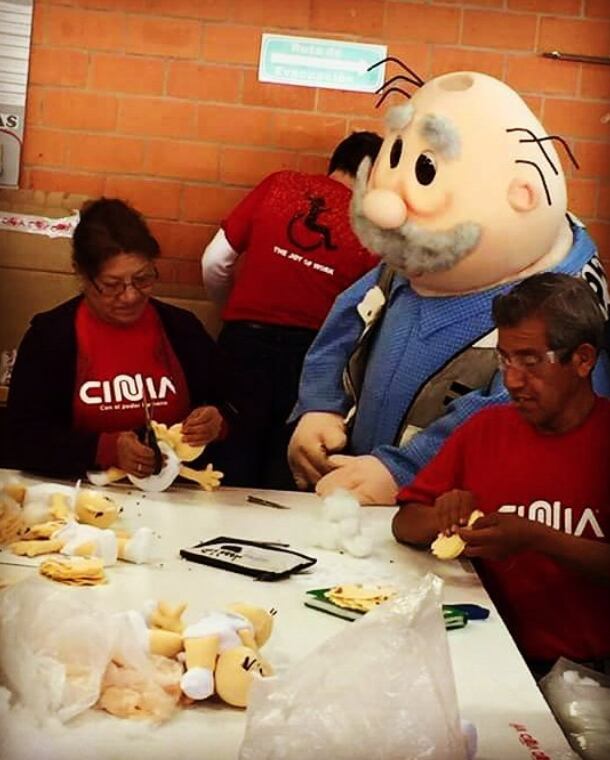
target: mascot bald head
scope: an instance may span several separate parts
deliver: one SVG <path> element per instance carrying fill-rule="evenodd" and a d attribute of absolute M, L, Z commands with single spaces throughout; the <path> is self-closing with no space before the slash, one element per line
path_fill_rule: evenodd
<path fill-rule="evenodd" d="M 386 136 L 375 164 L 362 163 L 352 204 L 353 227 L 363 243 L 410 280 L 412 288 L 423 294 L 440 295 L 477 291 L 547 269 L 563 259 L 572 245 L 572 234 L 566 216 L 566 186 L 561 164 L 552 141 L 561 139 L 549 136 L 521 97 L 503 82 L 481 73 L 466 71 L 444 74 L 422 85 L 407 103 L 390 108 L 386 116 Z"/>

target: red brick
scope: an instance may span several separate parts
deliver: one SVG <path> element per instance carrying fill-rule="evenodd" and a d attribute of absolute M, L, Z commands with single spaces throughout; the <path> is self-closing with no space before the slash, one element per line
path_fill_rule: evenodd
<path fill-rule="evenodd" d="M 610 179 L 610 143 L 606 142 L 599 142 L 577 141 L 575 147 L 575 154 L 580 166 L 579 176 L 584 177 L 597 177 L 606 179 Z"/>
<path fill-rule="evenodd" d="M 204 29 L 202 56 L 206 61 L 214 61 L 230 63 L 258 64 L 261 39 L 261 31 L 259 27 L 231 26 L 208 24 Z"/>
<path fill-rule="evenodd" d="M 205 222 L 211 224 L 218 225 L 240 201 L 245 195 L 247 191 L 242 189 L 218 186 L 204 186 L 186 185 L 183 190 L 182 203 L 182 212 L 181 217 L 183 221 L 192 222 Z"/>
<path fill-rule="evenodd" d="M 244 104 L 277 108 L 286 108 L 296 110 L 314 110 L 316 92 L 315 88 L 285 85 L 280 85 L 272 83 L 263 83 L 258 81 L 257 71 L 243 70 L 244 79 L 242 100 Z"/>
<path fill-rule="evenodd" d="M 538 48 L 540 52 L 558 50 L 562 52 L 579 53 L 589 55 L 607 56 L 610 49 L 610 23 L 603 22 L 598 20 L 583 20 L 563 18 L 543 17 L 540 21 L 540 26 Z"/>
<path fill-rule="evenodd" d="M 473 0 L 469 2 L 468 1 L 468 5 L 480 7 L 503 7 L 504 3 L 504 0 Z M 462 5 L 464 4 L 464 0 L 443 0 L 443 2 L 447 4 Z"/>
<path fill-rule="evenodd" d="M 31 126 L 26 124 L 22 157 L 23 165 L 48 166 L 61 166 L 64 162 L 67 138 L 65 132 Z"/>
<path fill-rule="evenodd" d="M 379 113 L 377 117 L 369 119 L 364 117 L 353 117 L 348 120 L 348 124 L 347 133 L 350 134 L 354 131 L 371 131 L 383 136 L 385 129 L 383 118 L 383 114 Z"/>
<path fill-rule="evenodd" d="M 291 112 L 279 112 L 275 114 L 274 127 L 274 141 L 276 146 L 291 149 L 321 151 L 332 150 L 336 145 L 346 134 L 346 122 L 344 118 L 318 114 L 302 114 Z"/>
<path fill-rule="evenodd" d="M 186 19 L 154 18 L 147 16 L 132 15 L 127 18 L 127 39 L 125 48 L 128 52 L 152 56 L 156 55 L 179 58 L 197 58 L 200 52 L 202 27 L 198 21 Z"/>
<path fill-rule="evenodd" d="M 561 15 L 580 15 L 581 0 L 508 0 L 508 9 L 518 11 L 527 11 L 540 14 L 545 13 L 550 13 L 556 16 Z"/>
<path fill-rule="evenodd" d="M 585 97 L 596 98 L 610 100 L 610 73 L 607 66 L 586 64 L 582 66 L 581 85 L 581 95 Z"/>
<path fill-rule="evenodd" d="M 310 21 L 310 0 L 267 0 L 261 2 L 250 0 L 234 0 L 234 9 L 232 15 L 232 21 L 239 24 L 246 24 L 267 26 L 271 23 L 273 27 L 284 28 L 293 28 L 299 30 L 307 29 Z"/>
<path fill-rule="evenodd" d="M 105 94 L 101 95 L 88 92 L 75 92 L 71 90 L 46 89 L 44 93 L 43 110 L 43 120 L 46 125 L 70 129 L 82 129 L 94 131 L 109 131 L 115 129 L 117 116 L 117 101 L 115 97 Z"/>
<path fill-rule="evenodd" d="M 280 151 L 253 150 L 237 148 L 225 148 L 221 151 L 220 160 L 220 178 L 222 182 L 227 184 L 244 185 L 250 187 L 254 186 L 270 173 L 284 169 L 292 169 L 296 167 L 297 160 L 293 152 Z"/>
<path fill-rule="evenodd" d="M 334 0 L 330 2 L 326 0 L 312 0 L 311 15 L 311 29 L 329 32 L 371 37 L 381 37 L 383 32 L 384 7 L 386 3 L 376 0 Z"/>
<path fill-rule="evenodd" d="M 606 182 L 600 184 L 599 191 L 597 214 L 598 217 L 606 221 L 610 221 L 610 183 Z M 610 248 L 608 253 L 610 256 Z"/>
<path fill-rule="evenodd" d="M 193 103 L 183 101 L 141 97 L 143 98 L 121 98 L 117 126 L 117 132 L 142 136 L 190 137 L 195 136 L 195 123 L 196 109 Z"/>
<path fill-rule="evenodd" d="M 460 10 L 455 8 L 424 5 L 413 3 L 389 3 L 386 7 L 386 12 L 383 35 L 384 40 L 410 40 L 418 42 L 430 42 L 442 44 L 450 44 L 458 42 L 460 20 Z"/>
<path fill-rule="evenodd" d="M 77 48 L 81 50 L 122 50 L 125 42 L 125 17 L 123 13 L 100 12 L 53 6 L 48 8 L 48 22 L 47 39 L 50 44 Z"/>
<path fill-rule="evenodd" d="M 543 99 L 538 96 L 528 95 L 524 95 L 523 99 L 526 103 L 530 109 L 536 116 L 540 121 L 543 121 L 542 117 L 543 103 Z"/>
<path fill-rule="evenodd" d="M 596 220 L 594 221 L 588 221 L 587 225 L 589 233 L 593 239 L 601 256 L 602 260 L 605 264 L 606 272 L 610 271 L 610 256 L 608 252 L 610 251 L 610 223 L 602 221 Z"/>
<path fill-rule="evenodd" d="M 28 78 L 30 83 L 72 86 L 84 86 L 87 80 L 88 64 L 88 57 L 87 53 L 76 50 L 57 48 L 51 48 L 31 47 L 30 62 Z"/>
<path fill-rule="evenodd" d="M 152 14 L 185 17 L 206 21 L 210 20 L 221 21 L 230 19 L 233 5 L 236 0 L 147 0 L 147 13 Z"/>
<path fill-rule="evenodd" d="M 167 87 L 168 95 L 207 101 L 238 102 L 243 73 L 240 69 L 213 65 L 198 64 L 188 61 L 176 61 L 170 63 Z"/>
<path fill-rule="evenodd" d="M 378 100 L 379 96 L 373 93 L 352 92 L 329 89 L 321 89 L 318 94 L 318 111 L 326 113 L 341 114 L 357 114 L 366 116 L 372 118 L 375 114 L 375 105 Z"/>
<path fill-rule="evenodd" d="M 591 179 L 582 179 L 574 177 L 570 177 L 567 181 L 568 199 L 568 209 L 581 218 L 595 216 L 597 207 L 598 185 L 598 181 Z"/>
<path fill-rule="evenodd" d="M 26 96 L 26 125 L 42 125 L 42 109 L 45 89 L 34 85 L 30 84 L 27 89 Z"/>
<path fill-rule="evenodd" d="M 200 262 L 204 246 L 204 227 L 200 225 L 151 220 L 150 224 L 151 230 L 158 241 L 162 250 L 162 258 L 194 259 Z M 199 268 L 199 279 L 201 284 L 201 272 Z"/>
<path fill-rule="evenodd" d="M 99 10 L 117 10 L 118 5 L 117 0 L 47 0 L 50 4 L 61 5 L 68 5 L 83 8 Z M 140 12 L 146 10 L 147 4 L 149 4 L 149 0 L 119 0 L 120 4 L 120 10 L 124 12 Z"/>
<path fill-rule="evenodd" d="M 106 180 L 104 194 L 108 197 L 119 197 L 129 202 L 143 214 L 147 217 L 151 217 L 167 219 L 178 219 L 180 202 L 181 184 L 177 182 L 169 182 L 154 180 L 137 179 L 117 176 L 109 176 Z"/>
<path fill-rule="evenodd" d="M 258 109 L 250 107 L 236 106 L 222 106 L 215 104 L 204 104 L 198 107 L 198 122 L 197 135 L 201 140 L 213 142 L 228 143 L 239 145 L 273 145 L 274 129 L 274 114 L 268 109 Z"/>
<path fill-rule="evenodd" d="M 556 99 L 545 99 L 544 108 L 544 124 L 548 131 L 556 133 L 564 137 L 569 136 L 584 138 L 605 138 L 608 134 L 608 125 L 602 121 L 609 109 L 608 104 L 603 102 Z"/>
<path fill-rule="evenodd" d="M 28 173 L 27 183 L 22 186 L 29 189 L 84 195 L 90 197 L 98 197 L 103 194 L 104 178 L 102 174 L 87 174 L 71 173 L 31 168 Z"/>
<path fill-rule="evenodd" d="M 175 141 L 170 144 L 166 141 L 155 140 L 150 142 L 146 164 L 147 173 L 160 177 L 173 177 L 203 181 L 214 181 L 218 179 L 219 165 L 219 148 L 215 145 L 192 142 L 179 142 Z"/>
<path fill-rule="evenodd" d="M 38 3 L 33 3 L 32 29 L 31 34 L 31 42 L 32 46 L 43 45 L 47 42 L 48 20 L 48 8 Z"/>
<path fill-rule="evenodd" d="M 330 156 L 324 156 L 309 154 L 300 154 L 297 163 L 296 168 L 302 172 L 312 174 L 327 174 L 329 160 Z"/>
<path fill-rule="evenodd" d="M 485 47 L 500 48 L 504 50 L 518 49 L 525 50 L 534 49 L 536 32 L 536 17 L 528 14 L 493 12 L 470 10 L 464 10 L 461 44 Z"/>
<path fill-rule="evenodd" d="M 97 54 L 92 56 L 91 69 L 91 85 L 92 89 L 121 93 L 144 94 L 162 94 L 165 74 L 165 64 L 162 60 L 122 55 Z"/>
<path fill-rule="evenodd" d="M 459 71 L 475 71 L 485 73 L 499 79 L 503 78 L 506 55 L 502 53 L 456 47 L 439 47 L 435 46 L 432 51 L 432 73 L 434 77 L 444 73 Z"/>
<path fill-rule="evenodd" d="M 401 61 L 406 65 L 418 76 L 425 81 L 431 77 L 431 68 L 430 64 L 431 56 L 431 52 L 434 48 L 431 44 L 412 42 L 399 42 L 393 41 L 388 44 L 388 56 L 392 56 Z M 408 72 L 403 70 L 397 63 L 391 62 L 387 62 L 385 69 L 385 80 L 387 81 L 393 76 L 400 74 L 408 76 Z"/>
<path fill-rule="evenodd" d="M 610 18 L 610 5 L 607 0 L 585 0 L 585 15 L 591 18 Z"/>
<path fill-rule="evenodd" d="M 77 139 L 70 139 L 67 153 L 68 157 L 67 164 L 71 168 L 103 172 L 136 173 L 142 171 L 144 159 L 144 142 L 138 139 L 121 137 L 98 135 L 80 134 Z"/>
<path fill-rule="evenodd" d="M 200 259 L 202 251 L 209 242 L 213 236 L 213 230 L 209 229 L 203 229 L 201 233 L 202 235 L 201 242 L 201 250 L 192 249 L 192 261 L 188 261 L 180 260 L 176 262 L 175 271 L 175 279 L 176 283 L 184 285 L 202 285 L 202 279 Z"/>
<path fill-rule="evenodd" d="M 560 62 L 531 55 L 524 56 L 509 56 L 506 82 L 520 93 L 529 92 L 552 94 L 574 95 L 577 89 L 580 64 L 564 62 Z"/>

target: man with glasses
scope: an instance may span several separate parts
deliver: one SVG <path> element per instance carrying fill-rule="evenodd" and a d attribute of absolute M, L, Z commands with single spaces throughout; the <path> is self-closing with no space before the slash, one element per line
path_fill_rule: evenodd
<path fill-rule="evenodd" d="M 73 265 L 81 282 L 82 294 L 33 319 L 19 349 L 10 386 L 7 409 L 9 466 L 67 478 L 82 476 L 87 470 L 115 466 L 141 478 L 152 474 L 157 466 L 154 451 L 135 434 L 145 423 L 143 400 L 149 398 L 153 418 L 168 425 L 183 421 L 183 440 L 194 446 L 208 444 L 223 436 L 230 407 L 215 344 L 193 314 L 150 297 L 158 275 L 155 262 L 161 250 L 140 214 L 120 199 L 101 198 L 84 207 L 73 237 Z M 222 460 L 221 443 L 204 453 L 225 469 L 231 464 Z"/>
<path fill-rule="evenodd" d="M 590 378 L 603 337 L 604 319 L 591 289 L 583 280 L 549 272 L 528 278 L 493 302 L 493 317 L 498 330 L 498 359 L 512 404 L 490 407 L 473 416 L 449 437 L 438 454 L 398 496 L 401 507 L 392 524 L 397 541 L 426 547 L 440 534 L 458 534 L 466 544 L 464 555 L 474 559 L 488 591 L 535 675 L 542 675 L 561 656 L 599 666 L 610 658 L 610 471 L 608 449 L 610 438 L 610 400 L 594 395 Z M 468 518 L 475 508 L 484 514 L 468 528 Z"/>

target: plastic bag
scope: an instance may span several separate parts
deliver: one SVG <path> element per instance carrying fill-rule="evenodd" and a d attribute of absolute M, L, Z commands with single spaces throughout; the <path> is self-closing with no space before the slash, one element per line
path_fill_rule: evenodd
<path fill-rule="evenodd" d="M 0 596 L 0 679 L 18 701 L 40 720 L 54 717 L 64 722 L 95 704 L 98 699 L 103 675 L 110 660 L 118 656 L 122 661 L 139 662 L 144 656 L 142 647 L 136 642 L 128 624 L 117 624 L 116 616 L 85 604 L 77 591 L 56 587 L 36 577 L 16 584 L 4 590 Z"/>
<path fill-rule="evenodd" d="M 428 575 L 409 591 L 381 605 L 322 645 L 305 659 L 290 666 L 282 675 L 254 681 L 247 712 L 247 725 L 239 760 L 320 760 L 327 757 L 336 760 L 405 760 L 465 760 L 466 750 L 460 727 L 454 680 L 441 609 L 441 580 Z"/>
<path fill-rule="evenodd" d="M 608 760 L 610 756 L 610 677 L 564 658 L 560 658 L 549 673 L 540 681 L 539 685 L 557 720 L 573 748 L 586 760 Z"/>

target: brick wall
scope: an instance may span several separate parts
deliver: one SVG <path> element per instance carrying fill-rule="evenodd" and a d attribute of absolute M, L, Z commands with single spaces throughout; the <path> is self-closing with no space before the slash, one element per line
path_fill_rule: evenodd
<path fill-rule="evenodd" d="M 21 186 L 26 190 L 57 191 L 97 196 L 103 194 L 125 197 L 147 215 L 163 247 L 162 278 L 169 282 L 199 284 L 199 256 L 223 215 L 264 175 L 282 167 L 324 171 L 329 151 L 341 137 L 358 128 L 383 129 L 371 95 L 257 83 L 256 75 L 261 32 L 265 31 L 388 44 L 390 54 L 400 57 L 425 79 L 445 71 L 470 68 L 502 78 L 524 95 L 549 131 L 565 136 L 582 166 L 578 173 L 565 163 L 572 209 L 587 222 L 610 268 L 610 67 L 552 61 L 538 56 L 544 49 L 604 56 L 610 55 L 610 0 L 426 0 L 410 2 L 387 0 L 35 0 L 27 121 Z"/>

